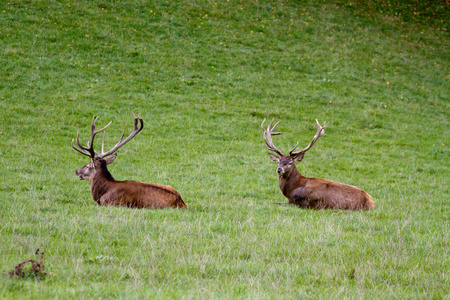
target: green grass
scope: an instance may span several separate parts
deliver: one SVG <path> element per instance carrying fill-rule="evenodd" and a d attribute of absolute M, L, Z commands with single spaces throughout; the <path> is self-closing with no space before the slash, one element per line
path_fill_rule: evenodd
<path fill-rule="evenodd" d="M 0 3 L 0 255 L 0 297 L 9 299 L 40 298 L 141 298 L 338 299 L 450 299 L 449 228 L 449 64 L 448 5 L 441 1 L 232 1 L 97 1 L 9 1 Z M 107 134 L 107 146 L 115 143 L 124 124 L 131 125 L 132 112 L 140 113 L 145 123 L 144 131 L 122 149 L 109 169 L 116 178 L 174 185 L 190 208 L 186 210 L 139 210 L 97 206 L 90 195 L 88 183 L 77 179 L 73 172 L 88 161 L 69 146 L 78 131 L 86 142 L 92 115 L 99 115 L 99 127 L 113 120 Z M 315 119 L 327 122 L 327 136 L 319 140 L 298 166 L 304 176 L 316 176 L 361 187 L 373 196 L 377 206 L 372 212 L 316 211 L 270 204 L 286 201 L 279 190 L 275 166 L 267 155 L 259 126 L 265 117 L 282 120 L 279 129 L 284 133 L 274 141 L 283 152 L 298 143 L 306 146 L 316 132 Z M 45 251 L 44 263 L 50 274 L 43 280 L 10 278 L 8 274 L 20 260 L 33 257 L 37 247 Z"/>

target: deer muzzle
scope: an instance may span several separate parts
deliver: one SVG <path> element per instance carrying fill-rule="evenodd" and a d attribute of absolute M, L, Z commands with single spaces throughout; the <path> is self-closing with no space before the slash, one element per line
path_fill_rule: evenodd
<path fill-rule="evenodd" d="M 88 168 L 86 166 L 84 167 L 79 169 L 75 171 L 76 176 L 78 176 L 80 180 L 89 180 L 89 174 L 90 176 Z"/>

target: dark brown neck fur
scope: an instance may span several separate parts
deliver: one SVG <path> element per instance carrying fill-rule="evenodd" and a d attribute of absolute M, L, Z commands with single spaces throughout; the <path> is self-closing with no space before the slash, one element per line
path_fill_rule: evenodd
<path fill-rule="evenodd" d="M 106 165 L 106 161 L 105 160 L 101 160 L 99 162 L 100 164 L 99 168 L 94 176 L 90 179 L 90 183 L 91 191 L 93 197 L 96 202 L 99 203 L 100 199 L 108 190 L 111 182 L 116 182 L 116 181 L 108 170 Z"/>
<path fill-rule="evenodd" d="M 283 195 L 289 199 L 291 192 L 295 189 L 299 187 L 305 182 L 307 178 L 301 175 L 299 171 L 294 164 L 290 173 L 285 175 L 279 176 L 279 185 Z"/>

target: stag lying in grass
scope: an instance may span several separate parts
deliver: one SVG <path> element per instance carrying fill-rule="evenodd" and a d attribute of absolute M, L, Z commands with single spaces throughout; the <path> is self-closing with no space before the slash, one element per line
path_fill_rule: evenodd
<path fill-rule="evenodd" d="M 280 135 L 282 132 L 273 132 L 279 123 L 273 124 L 273 120 L 266 130 L 264 126 L 265 119 L 261 125 L 264 136 L 264 140 L 268 149 L 276 153 L 276 155 L 269 152 L 270 157 L 274 162 L 278 163 L 277 173 L 279 174 L 279 186 L 284 196 L 288 198 L 290 204 L 297 205 L 304 208 L 321 209 L 347 209 L 351 210 L 370 209 L 376 206 L 370 195 L 357 187 L 313 177 L 305 177 L 300 174 L 295 164 L 301 161 L 306 153 L 321 136 L 325 136 L 325 123 L 323 128 L 316 119 L 318 128 L 317 132 L 310 144 L 302 150 L 294 152 L 298 144 L 290 151 L 289 155 L 285 155 L 275 147 L 272 141 L 272 135 Z"/>
<path fill-rule="evenodd" d="M 95 135 L 106 129 L 111 123 L 99 130 L 95 130 L 97 118 L 93 118 L 92 122 L 91 137 L 90 142 L 87 147 L 81 145 L 79 141 L 79 134 L 78 132 L 76 141 L 79 148 L 75 147 L 72 139 L 72 147 L 83 155 L 90 157 L 91 162 L 76 171 L 76 175 L 82 180 L 89 180 L 92 195 L 95 201 L 100 205 L 119 206 L 123 206 L 135 208 L 164 208 L 168 207 L 177 208 L 183 208 L 187 207 L 180 195 L 173 187 L 169 186 L 150 183 L 144 183 L 132 181 L 116 181 L 107 169 L 107 165 L 112 163 L 117 156 L 116 151 L 128 142 L 143 129 L 143 120 L 133 114 L 134 120 L 134 129 L 130 135 L 124 140 L 125 128 L 119 141 L 111 150 L 104 152 L 104 136 L 100 154 L 93 149 Z"/>

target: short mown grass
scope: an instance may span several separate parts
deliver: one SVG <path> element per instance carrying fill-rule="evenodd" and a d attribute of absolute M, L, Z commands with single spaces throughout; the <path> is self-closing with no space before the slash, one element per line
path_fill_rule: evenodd
<path fill-rule="evenodd" d="M 0 294 L 2 298 L 120 298 L 127 299 L 160 298 L 316 299 L 343 298 L 369 299 L 448 298 L 450 289 L 449 226 L 449 65 L 448 4 L 442 1 L 220 1 L 9 1 L 0 3 L 0 237 Z M 185 210 L 142 210 L 97 206 L 90 195 L 88 181 L 79 181 L 73 172 L 88 161 L 69 146 L 79 130 L 84 143 L 88 138 L 92 115 L 99 115 L 99 127 L 113 121 L 107 132 L 107 147 L 115 144 L 125 124 L 132 125 L 132 112 L 140 114 L 145 123 L 144 130 L 121 150 L 110 171 L 117 178 L 173 185 L 190 207 Z M 315 119 L 327 123 L 327 136 L 318 141 L 298 166 L 304 176 L 316 176 L 361 187 L 374 197 L 376 209 L 362 212 L 309 210 L 271 204 L 286 201 L 279 190 L 275 168 L 264 146 L 260 126 L 264 118 L 282 120 L 278 128 L 284 133 L 274 141 L 283 152 L 296 144 L 307 145 L 316 131 Z M 20 260 L 33 257 L 37 247 L 45 252 L 44 264 L 49 275 L 40 280 L 11 278 L 8 274 Z"/>

